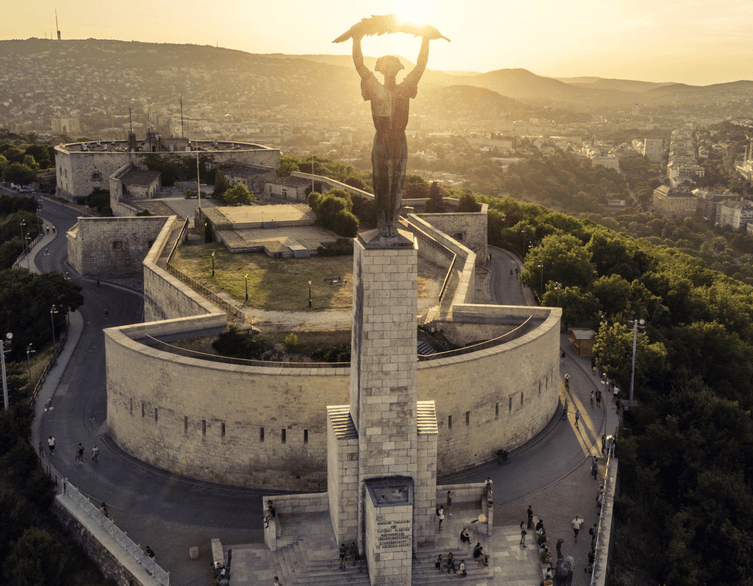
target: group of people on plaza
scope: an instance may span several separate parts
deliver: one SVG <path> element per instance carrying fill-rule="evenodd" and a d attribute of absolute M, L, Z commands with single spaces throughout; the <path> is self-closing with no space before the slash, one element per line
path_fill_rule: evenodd
<path fill-rule="evenodd" d="M 75 452 L 75 461 L 81 464 L 83 463 L 84 447 L 80 441 Z M 51 434 L 47 440 L 50 456 L 53 457 L 56 445 L 56 440 Z M 99 447 L 95 444 L 91 450 L 91 455 L 90 459 L 96 463 L 98 463 Z M 41 444 L 40 449 L 41 451 Z"/>

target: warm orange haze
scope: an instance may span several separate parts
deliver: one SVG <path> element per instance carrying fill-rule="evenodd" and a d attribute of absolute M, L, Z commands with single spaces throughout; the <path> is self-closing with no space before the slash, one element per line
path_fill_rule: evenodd
<path fill-rule="evenodd" d="M 647 0 L 623 0 L 616 2 L 543 0 L 527 3 L 492 0 L 391 0 L 363 1 L 325 0 L 316 3 L 288 0 L 273 3 L 226 0 L 211 4 L 196 1 L 150 0 L 94 2 L 39 0 L 29 4 L 11 3 L 3 7 L 0 40 L 55 37 L 55 8 L 63 40 L 92 38 L 163 43 L 210 45 L 256 53 L 313 54 L 347 54 L 347 47 L 330 44 L 332 38 L 366 15 L 394 13 L 407 20 L 428 22 L 454 41 L 437 46 L 432 53 L 432 70 L 482 72 L 521 67 L 542 76 L 559 77 L 585 76 L 705 85 L 751 78 L 748 56 L 753 34 L 753 3 L 737 0 L 690 4 L 681 0 L 658 3 Z M 364 43 L 364 54 L 375 56 L 391 53 L 407 56 L 415 54 L 420 42 L 406 35 L 373 38 Z"/>

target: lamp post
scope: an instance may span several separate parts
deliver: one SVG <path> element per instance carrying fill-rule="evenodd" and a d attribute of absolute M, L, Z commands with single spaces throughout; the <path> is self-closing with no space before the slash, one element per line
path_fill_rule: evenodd
<path fill-rule="evenodd" d="M 10 332 L 6 334 L 6 340 L 2 340 L 0 350 L 0 359 L 2 374 L 3 397 L 4 401 L 4 410 L 7 412 L 9 408 L 9 403 L 7 382 L 5 360 L 5 354 L 10 351 L 10 349 L 6 350 L 6 343 L 10 344 L 10 343 L 14 335 Z"/>
<path fill-rule="evenodd" d="M 311 281 L 308 281 L 309 291 L 309 298 L 308 303 L 310 309 L 312 306 L 312 290 L 311 285 L 312 285 Z"/>
<path fill-rule="evenodd" d="M 213 252 L 211 253 L 212 261 L 212 277 L 216 276 L 215 275 L 215 252 Z"/>
<path fill-rule="evenodd" d="M 22 247 L 24 254 L 26 251 L 26 243 L 25 230 L 26 224 L 25 220 L 22 219 L 20 222 Z"/>
<path fill-rule="evenodd" d="M 53 344 L 53 365 L 56 360 L 56 347 L 55 334 L 54 319 L 54 315 L 59 312 L 53 304 L 50 311 L 51 319 L 52 332 Z"/>
<path fill-rule="evenodd" d="M 32 349 L 32 345 L 33 344 L 29 343 L 26 350 L 27 356 L 27 363 L 29 378 L 29 384 L 31 389 L 32 381 L 30 362 L 30 354 L 35 352 L 36 351 Z"/>
<path fill-rule="evenodd" d="M 248 299 L 248 274 L 246 274 L 244 275 L 245 283 L 245 300 L 247 303 Z"/>
<path fill-rule="evenodd" d="M 544 267 L 543 262 L 539 262 L 538 265 L 539 270 L 540 268 L 540 295 L 543 301 L 543 265 Z"/>
<path fill-rule="evenodd" d="M 524 227 L 521 231 L 523 238 L 523 248 L 522 252 L 525 257 L 526 249 L 526 231 Z"/>
<path fill-rule="evenodd" d="M 31 264 L 30 266 L 31 261 L 30 254 L 31 236 L 30 234 L 26 234 L 25 239 L 26 237 L 27 263 L 28 270 L 31 271 Z"/>
<path fill-rule="evenodd" d="M 554 287 L 557 292 L 557 305 L 559 308 L 560 302 L 560 296 L 561 284 L 557 282 L 556 282 Z"/>
<path fill-rule="evenodd" d="M 634 395 L 634 384 L 635 372 L 636 356 L 637 336 L 639 327 L 643 331 L 645 320 L 641 319 L 639 320 L 633 320 L 633 337 L 632 360 L 631 379 L 629 397 L 629 405 L 633 405 Z"/>

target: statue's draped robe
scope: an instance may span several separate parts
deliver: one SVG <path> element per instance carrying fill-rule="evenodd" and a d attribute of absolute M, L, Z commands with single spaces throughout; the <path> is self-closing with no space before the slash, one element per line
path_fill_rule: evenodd
<path fill-rule="evenodd" d="M 372 115 L 376 133 L 374 139 L 372 154 L 373 183 L 380 236 L 397 236 L 399 210 L 402 204 L 403 185 L 406 171 L 407 153 L 407 144 L 405 132 L 408 121 L 410 99 L 415 98 L 420 77 L 415 70 L 393 89 L 388 89 L 376 79 L 373 73 L 363 77 L 361 83 L 361 88 L 363 99 L 371 102 Z"/>

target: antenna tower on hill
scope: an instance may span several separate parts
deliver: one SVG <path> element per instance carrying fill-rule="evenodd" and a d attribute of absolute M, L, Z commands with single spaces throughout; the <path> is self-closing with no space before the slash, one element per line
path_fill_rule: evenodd
<path fill-rule="evenodd" d="M 55 7 L 56 26 L 57 36 L 57 40 L 61 40 L 61 33 L 59 28 L 58 19 L 57 10 Z"/>

